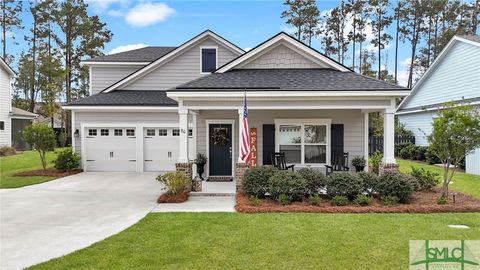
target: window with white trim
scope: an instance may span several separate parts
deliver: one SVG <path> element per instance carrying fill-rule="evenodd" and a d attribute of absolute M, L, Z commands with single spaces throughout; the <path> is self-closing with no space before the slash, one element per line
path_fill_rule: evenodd
<path fill-rule="evenodd" d="M 135 130 L 133 129 L 126 129 L 126 135 L 129 136 L 135 136 Z"/>
<path fill-rule="evenodd" d="M 109 129 L 101 129 L 100 135 L 103 136 L 109 136 Z"/>
<path fill-rule="evenodd" d="M 167 136 L 167 133 L 168 135 L 167 129 L 159 129 L 159 136 Z"/>
<path fill-rule="evenodd" d="M 213 48 L 201 48 L 201 73 L 209 73 L 214 71 L 217 67 L 217 49 L 212 47 Z"/>
<path fill-rule="evenodd" d="M 88 132 L 88 136 L 97 136 L 97 129 L 89 129 Z"/>
<path fill-rule="evenodd" d="M 320 120 L 280 119 L 275 119 L 277 133 L 276 140 L 276 151 L 283 152 L 285 153 L 286 162 L 292 164 L 324 164 L 329 163 L 330 139 L 330 120 Z"/>
<path fill-rule="evenodd" d="M 155 129 L 147 129 L 146 134 L 147 132 L 147 136 L 155 136 Z"/>
<path fill-rule="evenodd" d="M 193 137 L 193 129 L 188 129 L 188 137 Z"/>
<path fill-rule="evenodd" d="M 172 136 L 180 136 L 180 130 L 178 129 L 173 129 L 172 132 Z"/>
<path fill-rule="evenodd" d="M 121 129 L 115 129 L 114 131 L 114 135 L 117 136 L 123 136 L 123 130 Z"/>

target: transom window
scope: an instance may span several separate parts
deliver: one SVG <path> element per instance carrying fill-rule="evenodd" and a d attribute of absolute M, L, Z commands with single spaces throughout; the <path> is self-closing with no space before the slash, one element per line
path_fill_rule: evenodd
<path fill-rule="evenodd" d="M 91 136 L 97 136 L 97 129 L 89 129 L 88 131 L 88 135 Z"/>
<path fill-rule="evenodd" d="M 114 135 L 117 136 L 123 136 L 123 130 L 121 129 L 115 129 L 114 131 Z"/>
<path fill-rule="evenodd" d="M 126 129 L 126 135 L 129 136 L 135 136 L 135 130 L 133 129 Z"/>
<path fill-rule="evenodd" d="M 147 129 L 147 136 L 155 136 L 155 129 Z"/>
<path fill-rule="evenodd" d="M 159 129 L 159 136 L 167 136 L 167 129 Z"/>
<path fill-rule="evenodd" d="M 276 140 L 276 150 L 285 153 L 285 158 L 287 163 L 300 164 L 325 164 L 329 162 L 330 140 L 330 135 L 328 131 L 330 130 L 330 120 L 313 120 L 279 119 L 275 119 L 277 133 Z"/>
<path fill-rule="evenodd" d="M 109 130 L 107 129 L 101 129 L 100 135 L 103 136 L 109 136 Z"/>
<path fill-rule="evenodd" d="M 217 49 L 215 48 L 201 48 L 201 73 L 210 73 L 217 69 Z"/>
<path fill-rule="evenodd" d="M 179 136 L 180 134 L 180 130 L 178 129 L 173 129 L 172 132 L 172 136 Z"/>

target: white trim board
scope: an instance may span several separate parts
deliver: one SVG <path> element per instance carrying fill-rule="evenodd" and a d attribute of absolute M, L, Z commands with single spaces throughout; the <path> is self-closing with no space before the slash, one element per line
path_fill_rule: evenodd
<path fill-rule="evenodd" d="M 66 105 L 61 107 L 64 109 L 75 111 L 113 111 L 111 112 L 120 111 L 145 111 L 166 112 L 177 112 L 179 107 L 175 106 L 167 106 L 169 107 L 161 106 L 80 106 L 70 105 Z"/>
<path fill-rule="evenodd" d="M 235 150 L 235 140 L 234 142 L 235 136 L 235 119 L 206 119 L 205 121 L 206 131 L 205 129 L 206 135 L 206 150 L 207 162 L 206 166 L 205 175 L 208 178 L 210 172 L 209 171 L 210 158 L 209 157 L 209 125 L 212 124 L 231 124 L 232 126 L 231 138 L 232 146 L 232 158 L 231 176 L 234 177 L 235 171 L 235 160 L 236 160 L 234 156 Z"/>
<path fill-rule="evenodd" d="M 383 97 L 387 98 L 408 96 L 411 91 L 404 90 L 399 91 L 247 91 L 247 98 L 252 97 L 262 97 L 271 99 L 278 97 L 294 97 L 298 98 L 303 97 L 345 97 L 343 98 L 352 97 Z M 204 91 L 200 90 L 196 92 L 187 92 L 173 91 L 167 92 L 167 96 L 175 100 L 179 98 L 220 98 L 224 97 L 233 98 L 244 98 L 244 91 Z"/>

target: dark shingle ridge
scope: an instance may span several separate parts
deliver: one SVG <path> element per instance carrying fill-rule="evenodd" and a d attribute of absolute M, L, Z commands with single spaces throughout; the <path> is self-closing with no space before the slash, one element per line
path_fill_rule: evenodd
<path fill-rule="evenodd" d="M 177 47 L 167 46 L 149 46 L 141 48 L 127 51 L 114 54 L 104 55 L 93 58 L 85 61 L 94 62 L 151 62 L 165 55 L 175 49 Z"/>
<path fill-rule="evenodd" d="M 297 91 L 374 91 L 409 90 L 406 88 L 376 79 L 368 77 L 352 72 L 342 72 L 337 70 L 326 68 L 317 68 L 315 69 L 239 69 L 233 70 L 223 73 L 213 73 L 178 86 L 168 91 L 195 90 L 242 90 L 274 90 Z"/>
<path fill-rule="evenodd" d="M 168 98 L 165 91 L 155 90 L 118 90 L 107 93 L 100 93 L 71 102 L 66 105 L 77 106 L 177 106 L 177 102 L 172 99 Z"/>

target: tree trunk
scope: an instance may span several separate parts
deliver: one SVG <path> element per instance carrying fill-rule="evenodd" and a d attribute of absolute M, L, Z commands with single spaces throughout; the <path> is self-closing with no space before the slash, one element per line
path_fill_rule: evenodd
<path fill-rule="evenodd" d="M 394 74 L 395 72 L 394 77 L 395 83 L 398 84 L 398 50 L 399 32 L 399 20 L 400 4 L 400 0 L 398 3 L 396 15 L 396 30 L 395 55 L 395 65 L 394 70 L 395 68 Z"/>
<path fill-rule="evenodd" d="M 3 58 L 6 62 L 7 61 L 6 48 L 6 1 L 2 1 L 2 37 L 3 45 L 2 43 L 3 49 Z"/>
<path fill-rule="evenodd" d="M 352 68 L 355 72 L 355 56 L 356 40 L 356 20 L 354 17 L 353 28 L 353 42 L 352 59 Z"/>
<path fill-rule="evenodd" d="M 382 19 L 380 14 L 379 17 L 379 21 L 377 23 L 378 29 L 378 73 L 377 78 L 380 79 L 381 73 L 381 21 Z"/>
<path fill-rule="evenodd" d="M 31 83 L 30 88 L 30 100 L 29 111 L 33 113 L 34 113 L 36 88 L 36 66 L 37 62 L 36 55 L 36 37 L 37 17 L 35 13 L 33 16 L 33 27 L 32 48 L 32 72 L 30 80 Z M 31 12 L 35 12 L 37 11 L 33 11 Z"/>

